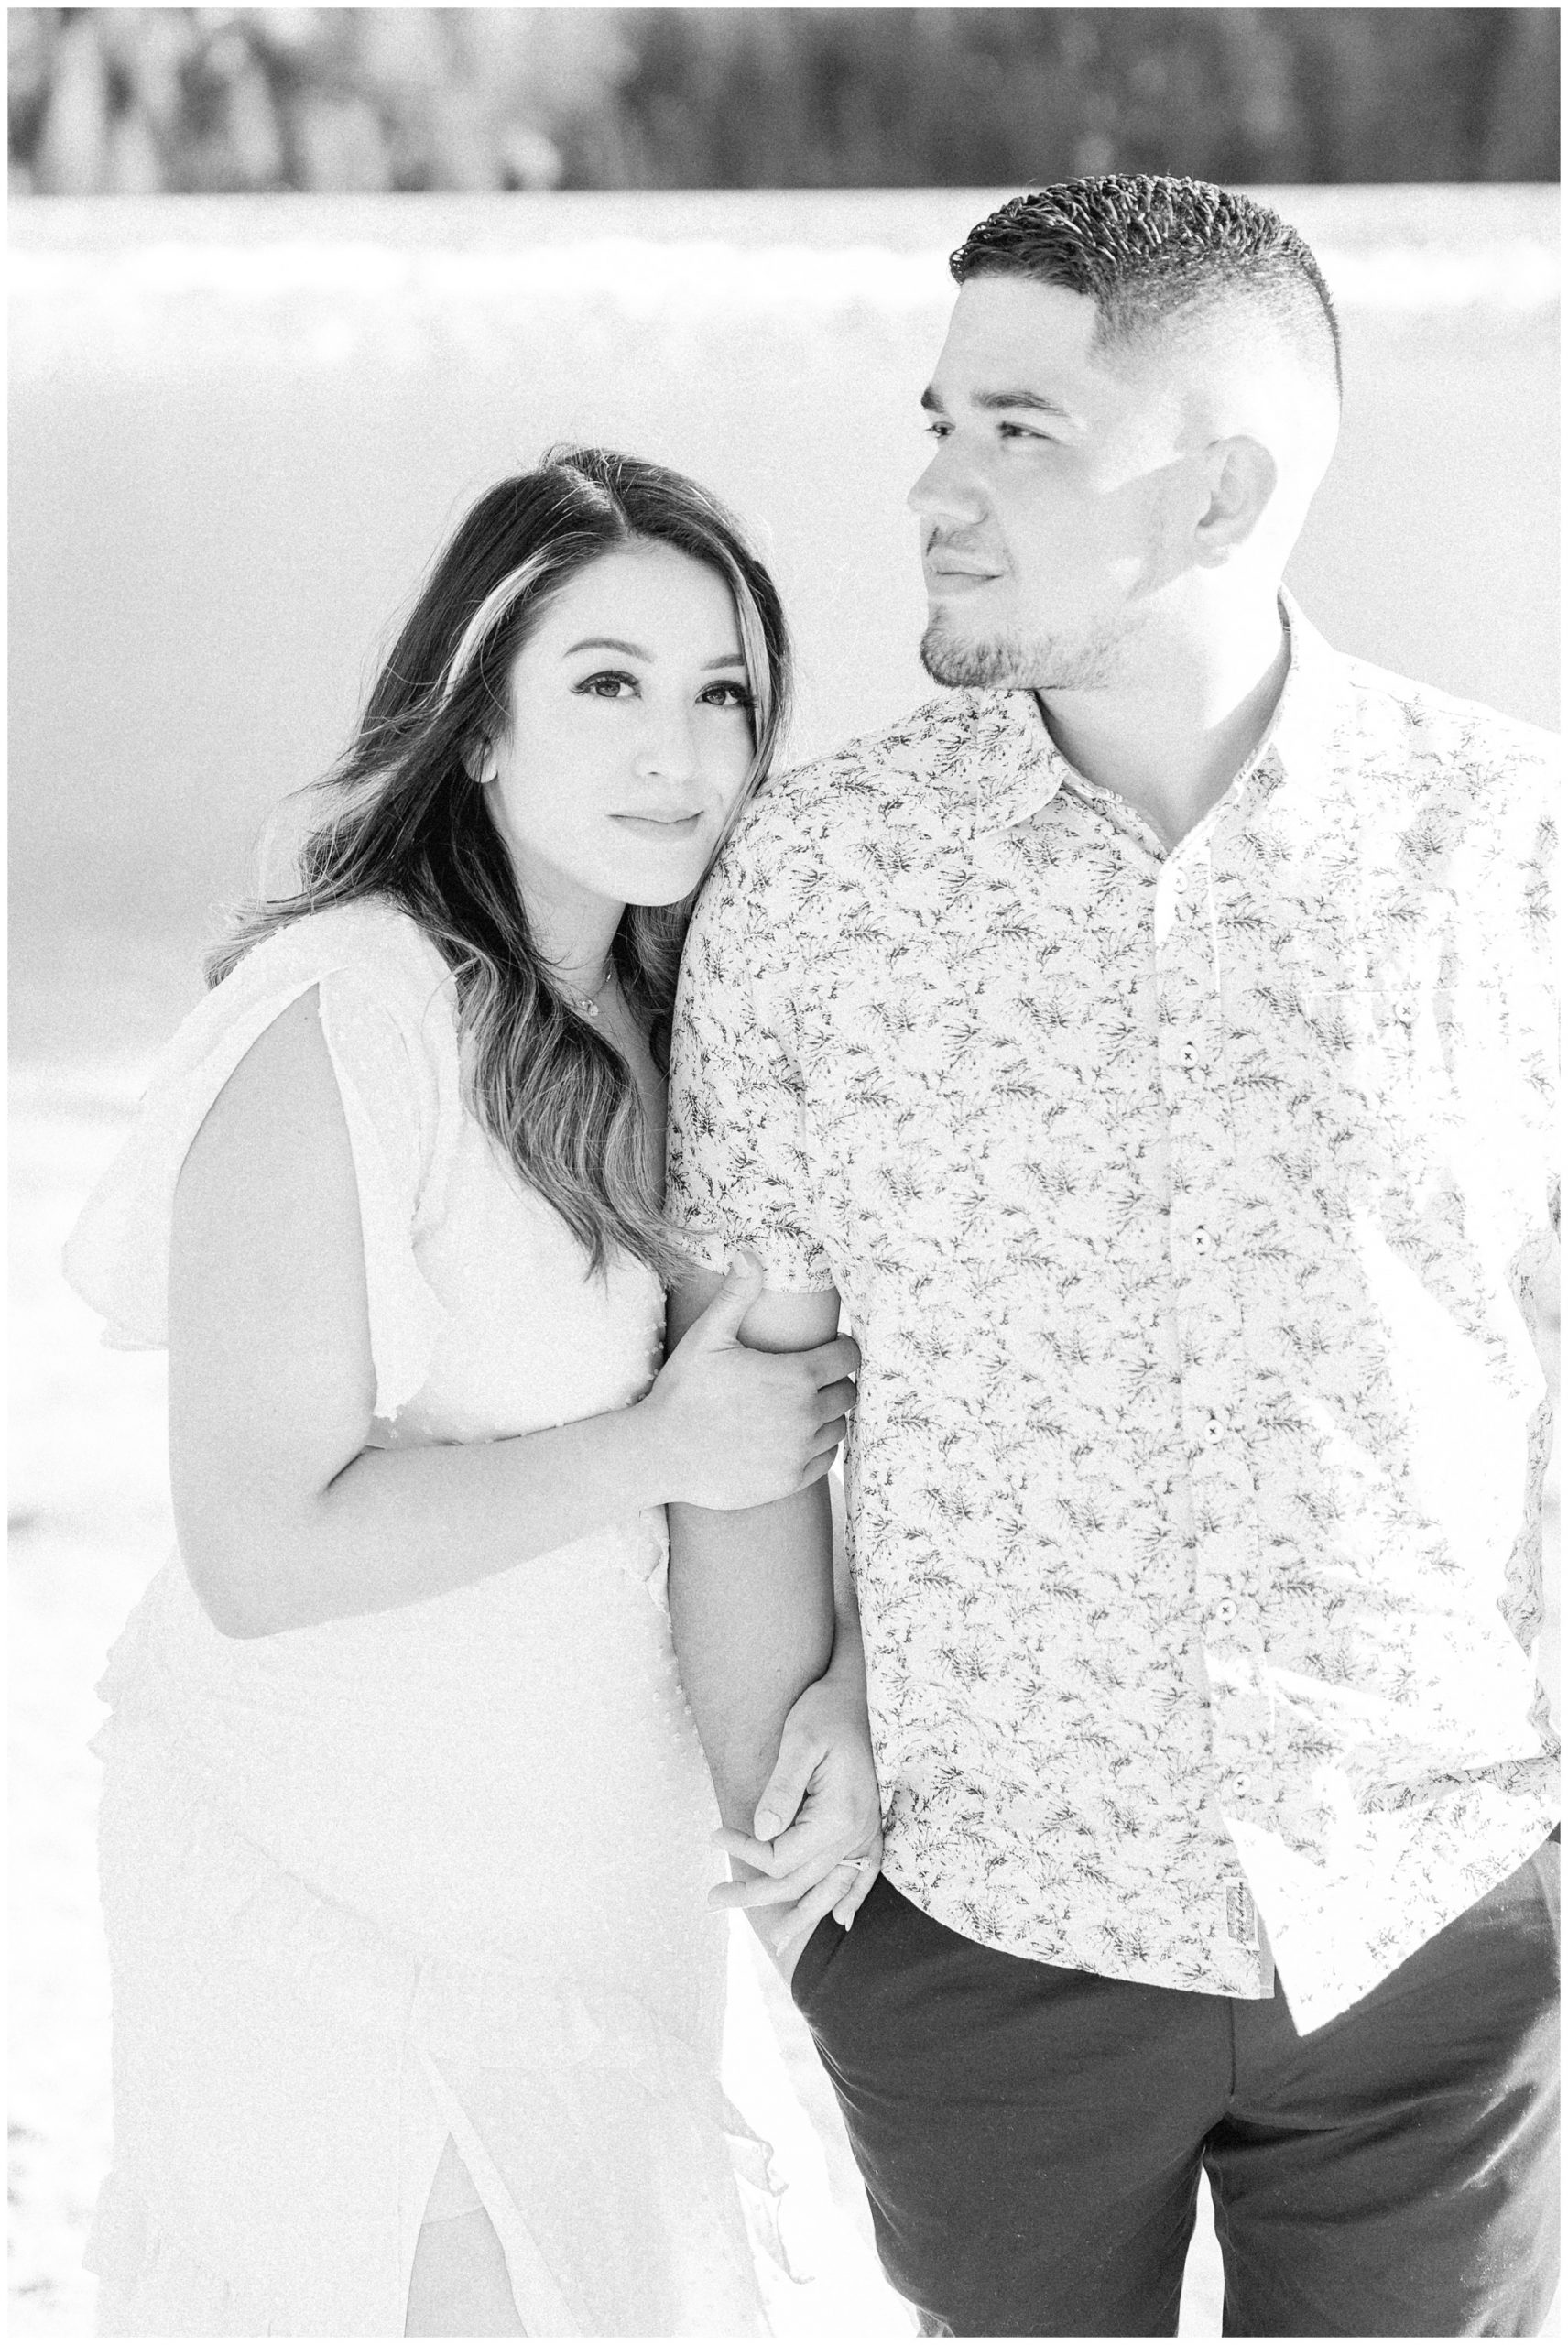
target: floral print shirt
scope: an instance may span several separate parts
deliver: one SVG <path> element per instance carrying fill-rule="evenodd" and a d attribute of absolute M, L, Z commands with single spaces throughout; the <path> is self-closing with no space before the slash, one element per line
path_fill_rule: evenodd
<path fill-rule="evenodd" d="M 756 1247 L 779 1287 L 837 1289 L 864 1357 L 846 1484 L 891 1882 L 933 1917 L 993 1948 L 1111 1977 L 1252 1999 L 1282 1985 L 1303 2033 L 1339 2013 L 1533 1852 L 1555 1817 L 1555 1745 L 1534 1674 L 1550 1407 L 1536 1343 L 1555 1247 L 1548 892 L 1553 811 L 1547 736 L 1334 654 L 1289 604 L 1291 668 L 1267 738 L 1214 809 L 1169 855 L 1138 813 L 1065 763 L 1029 693 L 958 692 L 769 787 L 747 812 L 699 903 L 684 961 L 672 1063 L 669 1209 L 715 1266 L 735 1242 Z"/>

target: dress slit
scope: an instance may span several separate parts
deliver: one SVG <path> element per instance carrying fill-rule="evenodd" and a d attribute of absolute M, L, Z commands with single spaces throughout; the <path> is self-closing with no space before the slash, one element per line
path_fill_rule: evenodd
<path fill-rule="evenodd" d="M 500 2242 L 519 2320 L 528 2335 L 572 2338 L 586 2334 L 582 2318 L 571 2304 L 467 2114 L 429 2053 L 419 2046 L 419 2058 L 440 2112 Z"/>

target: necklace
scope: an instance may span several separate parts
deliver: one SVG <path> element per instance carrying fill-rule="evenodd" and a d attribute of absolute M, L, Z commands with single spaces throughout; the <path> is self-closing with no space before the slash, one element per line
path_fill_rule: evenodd
<path fill-rule="evenodd" d="M 600 1017 L 600 999 L 613 982 L 615 976 L 614 964 L 607 964 L 599 984 L 591 994 L 584 994 L 563 983 L 559 986 L 569 1005 L 581 1015 L 593 1020 Z"/>

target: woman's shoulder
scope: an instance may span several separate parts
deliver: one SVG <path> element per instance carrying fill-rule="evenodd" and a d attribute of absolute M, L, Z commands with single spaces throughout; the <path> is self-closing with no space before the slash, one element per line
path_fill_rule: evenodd
<path fill-rule="evenodd" d="M 308 988 L 315 988 L 323 1018 L 351 1049 L 356 1035 L 367 1045 L 375 1031 L 396 1029 L 414 1060 L 442 1065 L 456 1053 L 455 995 L 452 969 L 431 938 L 412 915 L 386 898 L 366 898 L 325 908 L 286 922 L 247 948 L 208 996 L 204 1023 L 210 1032 L 249 1022 L 261 1004 L 283 1002 Z"/>
<path fill-rule="evenodd" d="M 248 948 L 231 967 L 215 991 L 266 989 L 296 984 L 303 977 L 327 978 L 343 973 L 394 1000 L 410 997 L 423 1003 L 450 985 L 452 972 L 443 955 L 415 916 L 386 897 L 371 896 L 332 905 L 285 921 Z"/>
<path fill-rule="evenodd" d="M 251 946 L 189 1016 L 162 1054 L 124 1145 L 87 1205 L 67 1249 L 71 1282 L 110 1322 L 110 1341 L 140 1346 L 166 1341 L 169 1231 L 176 1187 L 187 1153 L 238 1068 L 251 1061 L 235 1100 L 252 1115 L 307 1100 L 324 1050 L 335 1081 L 358 1181 L 375 1339 L 382 1265 L 404 1278 L 410 1231 L 439 1220 L 462 1111 L 457 1053 L 444 960 L 414 920 L 390 903 L 370 900 L 330 908 L 287 922 Z M 313 989 L 321 1024 L 289 1013 Z"/>

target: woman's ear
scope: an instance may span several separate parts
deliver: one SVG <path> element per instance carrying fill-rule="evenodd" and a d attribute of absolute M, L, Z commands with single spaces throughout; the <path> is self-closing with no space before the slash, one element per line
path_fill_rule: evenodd
<path fill-rule="evenodd" d="M 496 760 L 494 745 L 483 736 L 476 736 L 465 744 L 461 753 L 463 764 L 471 780 L 482 788 L 495 779 Z"/>
<path fill-rule="evenodd" d="M 1218 564 L 1248 540 L 1272 500 L 1279 478 L 1278 466 L 1269 450 L 1255 438 L 1240 435 L 1216 442 L 1209 452 L 1210 490 L 1208 506 L 1198 522 L 1196 536 L 1200 559 Z"/>

